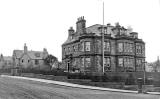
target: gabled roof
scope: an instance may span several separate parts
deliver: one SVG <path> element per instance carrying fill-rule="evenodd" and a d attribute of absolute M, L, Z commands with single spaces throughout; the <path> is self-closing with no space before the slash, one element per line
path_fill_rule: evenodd
<path fill-rule="evenodd" d="M 14 50 L 13 52 L 13 56 L 14 54 L 16 58 L 20 58 L 22 56 L 23 52 L 23 50 Z"/>
<path fill-rule="evenodd" d="M 43 59 L 44 57 L 44 55 L 42 51 L 27 51 L 27 53 L 23 53 L 25 52 L 22 50 L 14 50 L 14 53 L 12 54 L 14 54 L 16 58 L 21 58 L 25 55 L 27 55 L 32 59 Z"/>

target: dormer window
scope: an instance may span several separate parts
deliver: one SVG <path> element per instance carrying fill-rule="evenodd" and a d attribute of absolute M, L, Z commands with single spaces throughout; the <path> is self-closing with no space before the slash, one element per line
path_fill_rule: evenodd
<path fill-rule="evenodd" d="M 40 57 L 40 53 L 35 53 L 36 58 L 37 57 Z"/>
<path fill-rule="evenodd" d="M 133 32 L 129 34 L 131 35 L 130 36 L 134 38 L 138 38 L 138 33 L 134 32 Z"/>

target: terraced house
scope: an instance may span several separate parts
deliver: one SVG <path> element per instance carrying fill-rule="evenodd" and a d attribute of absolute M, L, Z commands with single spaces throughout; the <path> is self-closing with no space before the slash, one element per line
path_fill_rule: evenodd
<path fill-rule="evenodd" d="M 145 59 L 145 44 L 143 40 L 138 38 L 138 33 L 136 32 L 132 32 L 131 28 L 127 28 L 127 29 L 117 23 L 113 26 L 109 24 L 103 26 L 99 24 L 91 25 L 93 26 L 86 27 L 86 21 L 83 16 L 77 19 L 76 26 L 76 31 L 71 27 L 68 31 L 68 38 L 62 45 L 62 60 L 63 66 L 67 71 L 71 71 L 92 72 L 102 72 L 102 61 L 103 63 L 102 56 L 102 33 L 104 33 L 104 71 L 107 72 L 116 72 L 114 71 L 123 72 L 128 72 L 143 71 Z"/>

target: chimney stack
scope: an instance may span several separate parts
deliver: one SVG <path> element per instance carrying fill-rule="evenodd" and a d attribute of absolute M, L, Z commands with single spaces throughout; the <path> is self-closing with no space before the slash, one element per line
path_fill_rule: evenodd
<path fill-rule="evenodd" d="M 26 43 L 24 45 L 24 53 L 26 54 L 28 50 Z"/>
<path fill-rule="evenodd" d="M 75 31 L 74 31 L 73 27 L 70 27 L 68 31 L 69 36 L 73 35 Z"/>
<path fill-rule="evenodd" d="M 85 21 L 84 16 L 80 17 L 79 17 L 76 23 L 76 31 L 79 35 L 85 33 L 86 33 L 86 19 Z"/>

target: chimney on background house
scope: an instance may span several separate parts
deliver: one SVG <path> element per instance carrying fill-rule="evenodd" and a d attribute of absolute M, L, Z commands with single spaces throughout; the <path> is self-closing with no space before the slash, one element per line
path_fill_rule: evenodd
<path fill-rule="evenodd" d="M 27 53 L 28 49 L 26 45 L 26 42 L 24 45 L 24 53 Z"/>
<path fill-rule="evenodd" d="M 78 34 L 79 35 L 85 33 L 86 33 L 86 19 L 85 21 L 84 16 L 80 17 L 79 17 L 76 23 L 76 31 Z"/>
<path fill-rule="evenodd" d="M 46 48 L 43 48 L 43 57 L 44 59 L 48 56 L 48 52 Z"/>

